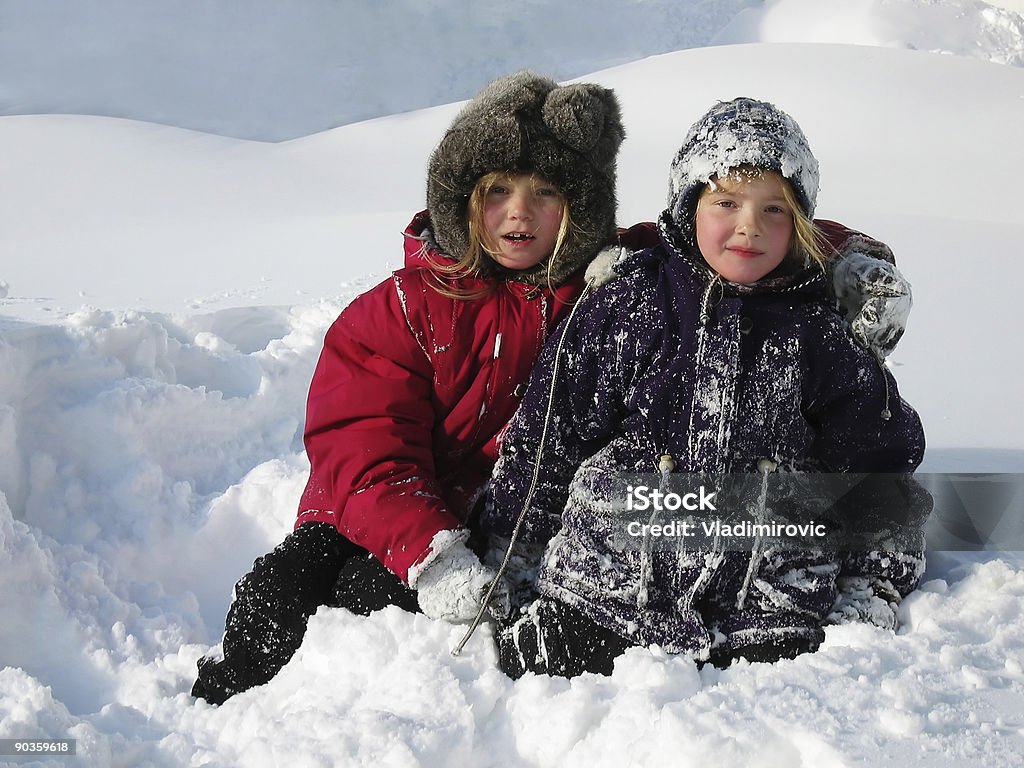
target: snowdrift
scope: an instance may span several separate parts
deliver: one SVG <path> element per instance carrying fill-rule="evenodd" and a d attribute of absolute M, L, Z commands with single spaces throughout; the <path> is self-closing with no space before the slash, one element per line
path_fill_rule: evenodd
<path fill-rule="evenodd" d="M 820 652 L 776 664 L 699 670 L 689 661 L 646 650 L 630 651 L 609 678 L 505 680 L 497 670 L 486 632 L 479 632 L 461 658 L 447 654 L 463 630 L 390 609 L 366 619 L 323 608 L 312 620 L 304 647 L 276 680 L 213 709 L 188 697 L 196 658 L 217 642 L 233 582 L 289 530 L 307 469 L 300 440 L 305 390 L 327 325 L 346 303 L 397 264 L 401 229 L 421 201 L 426 154 L 458 107 L 449 105 L 270 145 L 109 118 L 30 116 L 0 118 L 0 229 L 5 257 L 0 268 L 0 441 L 0 735 L 78 739 L 78 766 L 383 765 L 409 766 L 742 765 L 1018 765 L 1024 748 L 1024 559 L 1019 552 L 934 553 L 923 588 L 903 604 L 898 636 L 865 626 L 832 627 Z M 686 128 L 712 101 L 744 94 L 776 101 L 800 120 L 822 164 L 819 212 L 889 241 L 917 293 L 910 329 L 891 361 L 905 395 L 924 415 L 931 470 L 1022 471 L 1024 422 L 1014 332 L 1023 317 L 1015 295 L 1024 267 L 1016 257 L 1024 164 L 1017 133 L 1024 120 L 1024 69 L 959 58 L 879 48 L 784 44 L 726 46 L 655 57 L 588 76 L 620 91 L 629 136 L 621 162 L 621 222 L 653 218 L 663 205 L 669 161 Z"/>

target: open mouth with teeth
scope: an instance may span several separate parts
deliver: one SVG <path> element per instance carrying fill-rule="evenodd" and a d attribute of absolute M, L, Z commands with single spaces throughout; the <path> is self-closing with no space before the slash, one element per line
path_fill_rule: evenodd
<path fill-rule="evenodd" d="M 531 241 L 535 239 L 535 237 L 526 232 L 514 232 L 503 235 L 503 239 L 513 242 L 519 243 Z"/>

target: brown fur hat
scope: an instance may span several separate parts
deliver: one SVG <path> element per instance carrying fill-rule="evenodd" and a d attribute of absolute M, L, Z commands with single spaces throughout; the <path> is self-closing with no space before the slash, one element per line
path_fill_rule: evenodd
<path fill-rule="evenodd" d="M 624 137 L 618 102 L 612 90 L 586 83 L 559 86 L 554 80 L 524 71 L 491 82 L 459 113 L 430 158 L 427 187 L 427 202 L 437 243 L 450 256 L 458 260 L 468 250 L 469 238 L 466 216 L 468 199 L 478 179 L 486 173 L 504 170 L 540 174 L 558 187 L 568 202 L 570 216 L 575 226 L 551 270 L 551 280 L 557 285 L 591 260 L 603 246 L 614 240 L 616 207 L 615 180 L 617 151 Z M 520 279 L 539 284 L 547 284 L 547 261 L 520 275 Z"/>

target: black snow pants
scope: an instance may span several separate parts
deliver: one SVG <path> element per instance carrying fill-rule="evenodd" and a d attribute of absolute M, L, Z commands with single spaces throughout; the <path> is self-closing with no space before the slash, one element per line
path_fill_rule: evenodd
<path fill-rule="evenodd" d="M 198 676 L 191 695 L 219 705 L 235 694 L 270 681 L 292 657 L 302 642 L 309 617 L 322 605 L 342 607 L 364 616 L 389 605 L 396 605 L 411 612 L 419 611 L 415 593 L 365 550 L 350 542 L 331 525 L 323 523 L 306 523 L 291 533 L 271 552 L 256 560 L 252 570 L 237 583 L 225 623 L 222 660 L 204 656 L 198 662 Z"/>

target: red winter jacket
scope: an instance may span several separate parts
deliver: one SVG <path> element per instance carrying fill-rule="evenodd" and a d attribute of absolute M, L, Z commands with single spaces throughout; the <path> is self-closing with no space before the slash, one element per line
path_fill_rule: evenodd
<path fill-rule="evenodd" d="M 333 524 L 346 538 L 368 550 L 405 581 L 410 567 L 426 558 L 434 534 L 463 527 L 489 476 L 498 453 L 498 436 L 513 415 L 547 334 L 568 311 L 583 287 L 582 271 L 554 291 L 519 282 L 502 282 L 480 299 L 462 300 L 445 297 L 430 286 L 426 259 L 428 214 L 418 213 L 405 232 L 406 267 L 353 301 L 330 327 L 309 391 L 304 440 L 312 471 L 300 502 L 296 527 L 311 520 Z M 459 289 L 475 290 L 488 284 L 476 278 L 456 281 Z M 447 258 L 435 252 L 430 255 L 435 262 Z"/>

